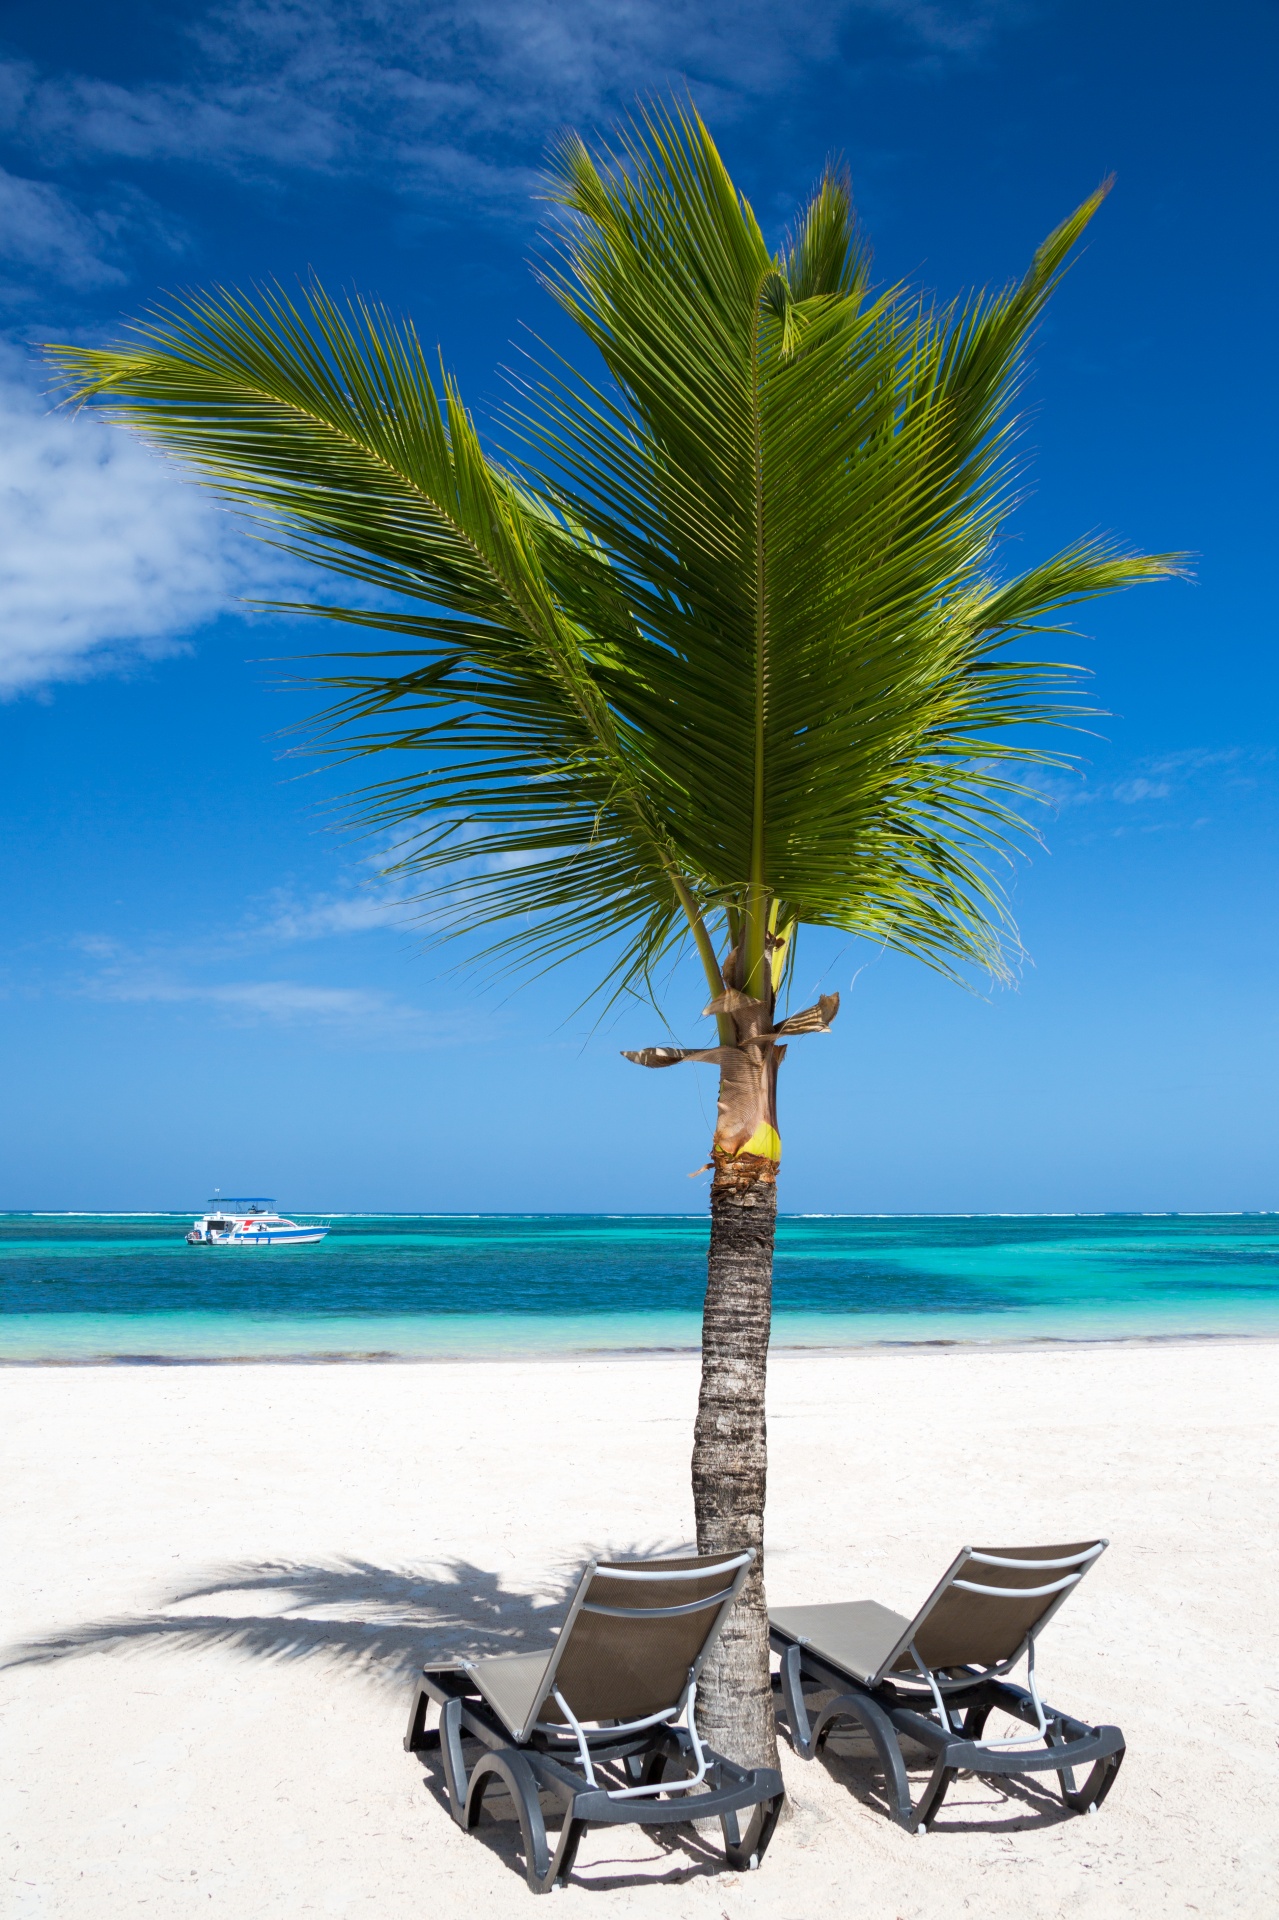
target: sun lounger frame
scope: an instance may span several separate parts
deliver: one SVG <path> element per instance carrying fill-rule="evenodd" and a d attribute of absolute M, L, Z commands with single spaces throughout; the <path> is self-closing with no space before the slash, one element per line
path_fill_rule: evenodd
<path fill-rule="evenodd" d="M 965 1547 L 874 1673 L 861 1677 L 770 1620 L 770 1643 L 781 1659 L 773 1690 L 781 1696 L 793 1749 L 805 1760 L 814 1760 L 837 1722 L 852 1720 L 868 1735 L 883 1765 L 892 1817 L 910 1833 L 925 1833 L 959 1771 L 995 1776 L 1056 1772 L 1064 1804 L 1077 1812 L 1093 1814 L 1110 1792 L 1126 1747 L 1119 1727 L 1090 1725 L 1041 1702 L 1035 1679 L 1035 1641 L 1107 1541 L 1064 1557 L 1038 1558 L 1031 1549 L 1011 1560 Z M 928 1617 L 949 1589 L 998 1597 L 1055 1596 L 1010 1655 L 987 1666 L 965 1665 L 934 1672 L 920 1659 L 914 1645 Z M 975 1565 L 1037 1567 L 1050 1576 L 1043 1586 L 1008 1588 L 960 1578 Z M 919 1802 L 914 1804 L 900 1742 L 904 1735 L 934 1755 L 933 1771 Z M 981 1738 L 990 1713 L 998 1709 L 1034 1729 L 1028 1738 L 985 1743 Z M 1024 1689 L 1003 1678 L 1025 1655 L 1028 1684 Z M 812 1718 L 804 1690 L 834 1693 Z M 890 1672 L 905 1654 L 910 1654 L 920 1680 Z M 1090 1768 L 1082 1786 L 1075 1777 L 1083 1767 Z M 1058 1580 L 1050 1577 L 1063 1567 L 1072 1569 Z"/>
<path fill-rule="evenodd" d="M 608 1579 L 679 1580 L 688 1573 L 665 1573 L 660 1567 L 591 1562 L 585 1570 L 528 1715 L 530 1724 L 511 1728 L 485 1697 L 475 1673 L 480 1663 L 462 1660 L 422 1668 L 403 1745 L 407 1753 L 439 1752 L 451 1816 L 466 1831 L 476 1828 L 487 1792 L 495 1786 L 509 1793 L 521 1828 L 528 1884 L 534 1893 L 545 1894 L 568 1879 L 582 1835 L 588 1826 L 636 1823 L 651 1828 L 719 1819 L 727 1866 L 740 1871 L 757 1867 L 773 1834 L 785 1796 L 781 1775 L 774 1768 L 742 1768 L 702 1744 L 695 1721 L 697 1675 L 746 1577 L 755 1552 L 708 1559 L 707 1569 L 733 1576 L 722 1593 L 689 1605 L 636 1609 L 593 1605 L 588 1594 L 597 1571 Z M 554 1682 L 575 1621 L 581 1612 L 650 1620 L 707 1610 L 715 1603 L 717 1614 L 679 1700 L 666 1710 L 628 1723 L 582 1725 Z M 558 1803 L 562 1826 L 552 1848 L 539 1795 L 547 1794 Z M 536 1718 L 548 1699 L 554 1699 L 565 1720 L 557 1725 Z M 462 1742 L 469 1736 L 484 1749 L 468 1772 Z M 595 1770 L 620 1768 L 625 1785 L 610 1786 Z M 438 1726 L 425 1725 L 432 1702 L 440 1707 Z M 754 1813 L 744 1833 L 737 1815 L 750 1807 Z"/>

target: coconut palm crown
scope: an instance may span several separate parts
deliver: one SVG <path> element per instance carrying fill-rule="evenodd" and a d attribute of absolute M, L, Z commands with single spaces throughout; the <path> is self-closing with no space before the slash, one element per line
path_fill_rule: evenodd
<path fill-rule="evenodd" d="M 693 1485 L 703 1548 L 763 1544 L 763 1400 L 778 1140 L 775 1083 L 787 1036 L 827 1029 L 836 997 L 779 1021 L 775 1006 L 800 926 L 842 928 L 957 975 L 974 966 L 1004 976 L 1016 946 L 996 867 L 1025 827 L 1026 767 L 1056 759 L 1036 730 L 1073 716 L 1067 667 L 1022 657 L 1027 638 L 1060 631 L 1064 608 L 1109 590 L 1172 573 L 1176 563 L 1087 538 L 1012 578 L 998 566 L 998 533 L 1016 502 L 1012 413 L 1029 336 L 1105 186 L 1048 236 L 1020 284 L 941 307 L 898 285 L 875 290 L 843 177 L 828 171 L 782 248 L 773 252 L 694 110 L 674 104 L 641 112 L 595 153 L 570 136 L 553 156 L 550 256 L 541 279 L 594 348 L 577 371 L 549 354 L 519 383 L 499 458 L 406 322 L 322 292 L 194 295 L 149 314 L 118 347 L 49 349 L 80 399 L 92 398 L 261 521 L 284 547 L 360 584 L 364 604 L 300 608 L 383 636 L 353 670 L 324 676 L 342 695 L 329 717 L 346 749 L 400 760 L 358 797 L 361 818 L 400 837 L 396 871 L 413 875 L 445 930 L 484 928 L 518 972 L 597 946 L 608 989 L 648 986 L 658 959 L 691 940 L 704 969 L 715 1044 L 633 1052 L 648 1067 L 698 1058 L 720 1068 L 712 1239 Z M 706 1688 L 712 1736 L 737 1758 L 757 1764 L 772 1753 L 763 1586 L 755 1577 Z"/>

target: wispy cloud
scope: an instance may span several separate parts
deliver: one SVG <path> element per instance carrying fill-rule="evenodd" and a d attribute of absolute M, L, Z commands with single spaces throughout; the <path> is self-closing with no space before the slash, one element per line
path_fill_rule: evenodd
<path fill-rule="evenodd" d="M 1244 783 L 1251 784 L 1261 767 L 1274 763 L 1276 756 L 1275 750 L 1237 747 L 1217 748 L 1195 748 L 1177 750 L 1156 756 L 1147 763 L 1148 770 L 1152 775 L 1169 777 L 1178 781 L 1188 781 L 1207 775 L 1216 775 L 1233 784 Z"/>
<path fill-rule="evenodd" d="M 212 1014 L 219 1023 L 234 1029 L 286 1028 L 364 1046 L 424 1049 L 450 1043 L 463 1036 L 459 1021 L 450 1015 L 442 1018 L 382 990 L 277 978 L 235 979 L 200 979 L 177 960 L 136 954 L 114 943 L 97 947 L 90 939 L 78 943 L 85 956 L 99 962 L 92 972 L 66 982 L 63 991 L 104 1004 L 190 1008 Z"/>
<path fill-rule="evenodd" d="M 402 930 L 413 901 L 403 891 L 374 879 L 363 884 L 347 883 L 333 890 L 302 894 L 290 886 L 254 891 L 237 918 L 225 919 L 188 944 L 161 937 L 131 946 L 114 936 L 94 931 L 75 935 L 70 944 L 84 958 L 121 969 L 120 980 L 158 983 L 159 997 L 186 998 L 186 989 L 178 986 L 171 994 L 165 982 L 184 980 L 196 970 L 245 964 L 248 955 L 263 955 L 277 949 L 344 939 L 354 935 Z M 371 859 L 360 866 L 377 866 Z M 118 976 L 107 974 L 108 985 Z"/>
<path fill-rule="evenodd" d="M 17 176 L 0 167 L 0 294 L 9 299 L 24 297 L 33 274 L 79 289 L 124 282 L 126 275 L 110 258 L 115 224 L 109 216 L 91 217 L 80 210 L 65 192 L 50 183 Z"/>
<path fill-rule="evenodd" d="M 69 155 L 200 161 L 255 175 L 271 172 L 383 173 L 407 193 L 462 194 L 470 202 L 525 200 L 542 144 L 558 124 L 606 117 L 644 91 L 687 80 L 722 116 L 740 102 L 774 96 L 807 67 L 858 59 L 858 28 L 892 29 L 903 57 L 935 60 L 971 57 L 1003 26 L 1027 13 L 1026 0 L 836 0 L 824 7 L 769 4 L 767 0 L 711 0 L 696 9 L 667 0 L 318 0 L 227 0 L 200 13 L 188 26 L 192 73 L 180 81 L 128 86 L 81 73 L 48 74 L 11 62 L 0 79 L 0 117 L 47 160 Z"/>
<path fill-rule="evenodd" d="M 11 349 L 0 356 L 0 698 L 181 652 L 187 635 L 221 611 L 237 611 L 237 596 L 274 584 L 280 571 L 266 549 L 242 535 L 233 519 L 125 432 L 109 428 L 92 414 L 57 411 L 36 388 L 22 356 Z"/>
<path fill-rule="evenodd" d="M 221 1023 L 234 1028 L 280 1027 L 305 1030 L 339 1041 L 419 1049 L 448 1044 L 473 1033 L 475 1021 L 437 1013 L 377 988 L 337 985 L 311 979 L 271 977 L 271 952 L 311 943 L 318 948 L 335 939 L 392 928 L 405 903 L 395 892 L 373 884 L 304 897 L 283 888 L 265 896 L 260 908 L 211 931 L 206 938 L 181 942 L 164 937 L 127 941 L 95 931 L 78 935 L 70 945 L 81 963 L 54 990 L 106 1004 L 183 1007 L 207 1010 Z M 328 964 L 322 954 L 307 964 L 323 968 Z"/>
<path fill-rule="evenodd" d="M 373 886 L 304 901 L 282 892 L 272 896 L 265 918 L 245 928 L 244 939 L 286 944 L 385 929 L 402 922 L 408 902 L 402 892 Z"/>
<path fill-rule="evenodd" d="M 1095 779 L 1083 773 L 1073 777 L 1044 773 L 1030 780 L 1060 814 L 1070 815 L 1083 810 L 1099 830 L 1116 836 L 1204 827 L 1211 817 L 1203 809 L 1260 788 L 1277 758 L 1275 750 L 1234 746 L 1222 748 L 1188 747 L 1151 756 L 1117 778 Z"/>
<path fill-rule="evenodd" d="M 322 986 L 286 980 L 264 980 L 216 984 L 185 981 L 152 973 L 129 974 L 117 968 L 89 983 L 84 990 L 95 999 L 125 1003 L 208 1004 L 250 1021 L 315 1024 L 420 1026 L 424 1019 L 422 1011 L 373 990 Z"/>
<path fill-rule="evenodd" d="M 1143 775 L 1116 783 L 1111 789 L 1111 796 L 1122 805 L 1134 805 L 1144 801 L 1163 800 L 1171 796 L 1173 789 L 1168 780 L 1153 780 Z"/>

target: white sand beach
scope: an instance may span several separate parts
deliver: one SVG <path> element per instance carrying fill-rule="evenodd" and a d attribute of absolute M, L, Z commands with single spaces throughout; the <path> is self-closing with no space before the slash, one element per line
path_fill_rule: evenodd
<path fill-rule="evenodd" d="M 514 1363 L 11 1369 L 0 1375 L 4 1453 L 3 1883 L 6 1915 L 111 1916 L 516 1915 L 532 1910 L 508 1825 L 486 1821 L 477 1839 L 456 1830 L 442 1805 L 436 1763 L 401 1751 L 411 1672 L 433 1652 L 544 1644 L 545 1607 L 588 1550 L 677 1546 L 692 1532 L 687 1473 L 697 1362 L 685 1357 Z M 658 1845 L 632 1828 L 589 1834 L 561 1904 L 574 1913 L 716 1920 L 839 1914 L 881 1920 L 1273 1914 L 1279 1904 L 1279 1681 L 1274 1344 L 1230 1343 L 775 1357 L 771 1371 L 769 1593 L 775 1603 L 871 1596 L 911 1613 L 958 1546 L 1109 1536 L 1112 1546 L 1043 1637 L 1039 1673 L 1050 1702 L 1125 1729 L 1128 1757 L 1109 1801 L 1093 1818 L 1065 1815 L 1044 1796 L 961 1779 L 927 1838 L 908 1837 L 879 1808 L 873 1771 L 848 1739 L 814 1765 L 783 1757 L 793 1809 L 758 1874 L 724 1873 L 693 1835 Z"/>

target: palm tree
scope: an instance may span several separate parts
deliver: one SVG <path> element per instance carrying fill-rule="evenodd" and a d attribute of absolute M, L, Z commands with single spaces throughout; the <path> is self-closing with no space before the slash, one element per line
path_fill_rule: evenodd
<path fill-rule="evenodd" d="M 485 448 L 451 378 L 434 372 L 411 326 L 359 302 L 215 292 L 151 313 L 114 349 L 51 348 L 71 384 L 269 526 L 286 548 L 360 583 L 367 604 L 298 608 L 387 636 L 329 684 L 342 692 L 329 717 L 348 748 L 407 764 L 358 796 L 358 815 L 401 836 L 395 871 L 415 876 L 443 932 L 496 927 L 494 948 L 520 975 L 602 944 L 604 988 L 649 990 L 657 961 L 690 942 L 705 973 L 714 1045 L 630 1052 L 646 1068 L 700 1060 L 719 1069 L 700 1397 L 691 1470 L 701 1548 L 762 1547 L 766 1475 L 765 1390 L 778 1162 L 777 1075 L 789 1037 L 828 1031 L 838 997 L 778 1018 L 801 926 L 845 929 L 957 977 L 972 966 L 1006 978 L 1016 939 L 992 865 L 1024 831 L 1025 767 L 1055 761 L 1030 729 L 1084 711 L 1061 701 L 1071 670 L 1017 656 L 1022 636 L 1054 630 L 1066 605 L 1175 568 L 1089 538 L 1011 580 L 996 571 L 996 537 L 1013 504 L 1010 413 L 1028 335 L 1104 187 L 1045 240 L 1020 285 L 941 309 L 898 285 L 875 291 L 844 178 L 828 171 L 780 252 L 773 252 L 691 107 L 642 112 L 596 154 L 568 136 L 553 157 L 555 219 L 543 281 L 595 350 L 576 371 L 548 353 L 518 385 L 504 460 Z M 702 1703 L 714 1744 L 752 1765 L 775 1756 L 762 1565 L 736 1614 Z"/>

